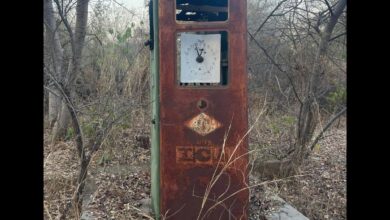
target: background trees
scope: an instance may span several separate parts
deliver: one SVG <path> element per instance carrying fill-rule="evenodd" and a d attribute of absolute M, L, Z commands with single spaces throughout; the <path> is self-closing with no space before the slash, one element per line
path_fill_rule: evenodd
<path fill-rule="evenodd" d="M 62 141 L 73 141 L 74 149 L 79 158 L 75 180 L 75 192 L 72 196 L 73 206 L 69 202 L 67 208 L 61 209 L 63 219 L 70 214 L 69 209 L 73 207 L 77 216 L 81 210 L 82 196 L 89 167 L 98 151 L 104 156 L 96 159 L 105 163 L 108 153 L 120 146 L 121 132 L 129 128 L 136 140 L 143 140 L 143 145 L 146 149 L 150 120 L 149 101 L 149 49 L 143 45 L 149 34 L 147 7 L 142 11 L 134 11 L 123 6 L 120 1 L 104 0 L 91 1 L 87 0 L 44 0 L 44 58 L 45 114 L 46 139 L 53 153 Z M 346 110 L 346 0 L 248 0 L 248 68 L 251 123 L 262 109 L 262 103 L 267 100 L 266 112 L 264 117 L 250 134 L 250 146 L 259 152 L 255 155 L 262 162 L 270 160 L 274 167 L 289 168 L 285 171 L 295 171 L 318 145 L 326 131 L 334 125 L 339 123 Z"/>
<path fill-rule="evenodd" d="M 143 43 L 148 36 L 148 30 L 142 17 L 112 1 L 98 1 L 91 3 L 87 0 L 44 0 L 44 21 L 45 41 L 44 66 L 46 98 L 48 109 L 46 113 L 47 128 L 50 133 L 51 146 L 55 147 L 57 143 L 71 139 L 75 141 L 75 149 L 79 158 L 78 171 L 75 192 L 63 211 L 60 217 L 62 219 L 66 218 L 71 207 L 75 216 L 80 216 L 82 205 L 82 196 L 90 162 L 97 151 L 107 142 L 112 131 L 127 125 L 131 123 L 133 114 L 138 112 L 138 116 L 148 113 L 138 110 L 147 108 L 148 102 L 149 80 L 148 50 L 144 49 Z"/>
<path fill-rule="evenodd" d="M 89 0 L 68 1 L 68 2 L 61 1 L 61 3 L 57 0 L 54 1 L 59 17 L 58 25 L 55 16 L 52 1 L 44 0 L 44 16 L 47 45 L 47 52 L 46 52 L 48 63 L 45 69 L 54 82 L 60 84 L 70 98 L 74 90 L 74 84 L 79 72 L 82 59 L 82 54 L 87 27 L 88 13 L 88 6 Z M 52 141 L 57 141 L 58 138 L 63 138 L 70 121 L 70 115 L 66 101 L 60 98 L 60 92 L 57 85 L 57 93 L 52 92 L 49 96 L 49 123 L 53 128 Z M 68 18 L 74 6 L 76 9 L 76 19 L 74 27 Z M 66 43 L 62 45 L 59 30 L 61 24 L 65 29 L 63 33 Z"/>
<path fill-rule="evenodd" d="M 289 157 L 294 166 L 299 166 L 313 148 L 325 130 L 329 128 L 331 124 L 346 111 L 345 101 L 345 47 L 346 23 L 345 16 L 346 0 L 337 1 L 317 0 L 295 0 L 267 1 L 249 0 L 248 31 L 250 48 L 249 53 L 249 75 L 253 78 L 251 86 L 252 91 L 269 94 L 273 103 L 271 104 L 272 112 L 282 112 L 290 116 L 294 124 L 294 129 L 289 130 L 290 141 L 285 151 L 285 157 Z M 325 126 L 318 126 L 322 120 Z M 260 21 L 254 19 L 261 17 Z"/>

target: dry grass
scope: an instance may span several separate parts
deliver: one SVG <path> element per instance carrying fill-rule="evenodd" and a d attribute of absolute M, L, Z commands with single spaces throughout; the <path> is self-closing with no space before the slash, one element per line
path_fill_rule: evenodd
<path fill-rule="evenodd" d="M 48 145 L 44 146 L 44 194 L 45 219 L 56 219 L 64 211 L 66 204 L 72 197 L 75 187 L 77 175 L 78 158 L 72 142 L 60 142 L 54 146 Z M 49 134 L 45 131 L 45 140 Z"/>
<path fill-rule="evenodd" d="M 276 179 L 264 179 L 251 177 L 248 186 L 250 193 L 250 208 L 249 219 L 263 219 L 264 215 L 274 210 L 277 205 L 271 202 L 272 195 L 278 195 L 311 219 L 346 219 L 346 213 L 345 128 L 341 125 L 339 129 L 335 127 L 325 134 L 325 138 L 319 142 L 319 146 L 315 150 L 309 159 L 301 168 L 299 175 L 292 178 Z M 89 176 L 87 182 L 85 201 L 85 213 L 89 213 L 95 219 L 152 219 L 153 217 L 148 207 L 150 196 L 150 174 L 149 170 L 150 150 L 137 146 L 136 134 L 143 133 L 148 130 L 144 126 L 142 118 L 134 122 L 134 126 L 124 129 L 120 128 L 113 131 L 112 139 L 108 140 L 106 144 L 96 155 L 90 166 Z M 73 195 L 78 163 L 75 147 L 72 141 L 62 142 L 52 147 L 45 142 L 44 161 L 44 176 L 45 180 L 44 191 L 44 211 L 45 219 L 56 219 L 63 210 L 66 203 Z M 273 119 L 267 114 L 258 123 L 259 127 L 253 129 L 251 135 L 257 129 L 270 129 L 265 125 Z M 261 149 L 263 159 L 274 157 L 269 152 L 277 152 L 278 149 L 271 149 L 267 146 Z M 262 135 L 262 142 L 276 143 L 278 139 L 276 135 Z M 112 159 L 99 166 L 100 158 L 110 152 Z M 215 204 L 222 204 L 225 199 L 232 195 L 223 195 Z M 219 170 L 215 174 L 213 183 L 221 175 Z M 206 215 L 210 207 L 200 214 L 200 219 Z M 167 213 L 168 217 L 175 213 Z M 76 219 L 70 215 L 68 219 Z M 259 135 L 264 131 L 259 130 Z M 209 190 L 213 189 L 210 184 Z"/>
<path fill-rule="evenodd" d="M 263 213 L 273 208 L 262 195 L 271 192 L 278 195 L 310 219 L 346 219 L 346 136 L 345 123 L 342 118 L 340 127 L 335 126 L 325 134 L 324 138 L 320 141 L 306 162 L 300 167 L 299 172 L 302 176 L 298 178 L 291 179 L 288 181 L 281 181 L 277 183 L 268 184 L 266 188 L 262 187 L 256 187 L 251 193 L 251 199 L 253 207 L 251 209 L 253 218 L 263 215 L 255 209 L 261 209 Z M 253 180 L 251 184 L 255 184 L 259 181 L 265 181 L 269 178 L 258 176 L 260 180 Z M 264 158 L 273 158 L 273 154 L 264 154 L 260 155 Z M 274 152 L 279 149 L 271 149 L 267 152 Z"/>
<path fill-rule="evenodd" d="M 307 175 L 288 184 L 280 187 L 280 195 L 288 201 L 305 215 L 311 219 L 346 219 L 346 134 L 345 127 L 341 129 L 334 129 L 326 133 L 327 137 L 320 142 L 318 147 L 308 160 L 301 168 L 301 172 Z"/>

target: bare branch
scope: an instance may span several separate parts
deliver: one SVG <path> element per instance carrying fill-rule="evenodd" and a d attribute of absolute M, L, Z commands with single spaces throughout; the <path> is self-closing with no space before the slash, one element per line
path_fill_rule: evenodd
<path fill-rule="evenodd" d="M 259 43 L 248 30 L 247 32 L 252 39 L 253 39 L 255 43 L 264 53 L 270 60 L 273 65 L 277 67 L 277 69 L 286 75 L 293 89 L 294 94 L 299 102 L 302 104 L 302 102 L 296 90 L 292 80 L 291 78 L 286 71 L 282 69 L 280 65 L 276 63 L 273 59 L 268 53 L 266 49 L 262 47 Z"/>
<path fill-rule="evenodd" d="M 328 0 L 324 0 L 325 4 L 326 4 L 331 15 L 332 16 L 333 16 L 333 12 L 332 8 L 329 3 Z"/>
<path fill-rule="evenodd" d="M 270 18 L 270 17 L 274 16 L 274 14 L 279 7 L 285 2 L 288 0 L 281 0 L 274 9 L 267 17 L 262 23 L 259 27 L 255 32 L 253 35 L 253 40 L 255 35 L 256 36 L 257 33 L 262 29 L 265 24 Z"/>
<path fill-rule="evenodd" d="M 123 4 L 119 3 L 115 0 L 112 0 L 113 2 L 117 4 L 123 8 L 131 14 L 135 16 L 135 13 L 129 9 L 124 6 Z"/>
<path fill-rule="evenodd" d="M 315 139 L 313 143 L 311 144 L 310 149 L 311 150 L 313 150 L 315 146 L 318 142 L 326 130 L 332 125 L 334 121 L 342 115 L 343 115 L 344 111 L 345 113 L 347 109 L 347 107 L 345 107 L 331 119 L 329 121 L 326 125 L 318 135 Z"/>
<path fill-rule="evenodd" d="M 63 10 L 65 15 L 67 15 L 68 12 L 74 8 L 74 7 L 77 3 L 77 1 L 70 0 Z"/>
<path fill-rule="evenodd" d="M 338 38 L 347 34 L 348 33 L 344 32 L 335 36 L 328 40 L 331 41 L 332 41 Z"/>
<path fill-rule="evenodd" d="M 103 46 L 102 42 L 99 37 L 95 34 L 92 33 L 92 34 L 89 33 L 85 35 L 90 36 L 92 36 L 99 42 L 100 46 Z"/>
<path fill-rule="evenodd" d="M 72 117 L 73 125 L 74 128 L 77 135 L 76 138 L 76 144 L 80 160 L 82 160 L 85 156 L 84 157 L 83 144 L 83 136 L 80 124 L 77 115 L 74 105 L 70 98 L 69 91 L 67 91 L 65 87 L 61 85 L 51 72 L 46 66 L 44 66 L 46 69 L 48 74 L 54 83 L 57 88 L 61 93 L 61 95 L 65 101 L 65 102 Z"/>
<path fill-rule="evenodd" d="M 60 98 L 62 98 L 62 96 L 61 95 L 57 93 L 53 90 L 50 88 L 46 86 L 44 86 L 44 90 L 45 89 L 54 95 Z"/>
<path fill-rule="evenodd" d="M 72 42 L 73 40 L 73 32 L 71 27 L 66 17 L 63 12 L 62 7 L 62 6 L 59 2 L 59 0 L 53 0 L 56 4 L 58 12 L 60 16 L 61 20 L 64 24 L 69 34 L 69 36 L 71 40 Z M 72 45 L 72 50 L 74 49 Z"/>

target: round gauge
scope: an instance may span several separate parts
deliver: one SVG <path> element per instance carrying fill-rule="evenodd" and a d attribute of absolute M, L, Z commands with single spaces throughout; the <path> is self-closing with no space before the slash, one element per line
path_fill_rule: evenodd
<path fill-rule="evenodd" d="M 201 83 L 220 83 L 220 34 L 181 34 L 181 51 L 180 82 Z"/>

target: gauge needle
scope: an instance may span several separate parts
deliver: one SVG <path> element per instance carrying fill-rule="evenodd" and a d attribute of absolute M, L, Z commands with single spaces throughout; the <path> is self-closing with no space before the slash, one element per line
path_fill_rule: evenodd
<path fill-rule="evenodd" d="M 199 47 L 195 46 L 195 50 L 196 50 L 198 56 L 197 56 L 196 60 L 198 63 L 202 63 L 204 59 L 202 56 L 203 50 L 204 49 L 200 49 L 200 53 L 198 48 Z"/>

